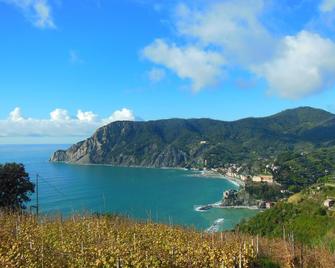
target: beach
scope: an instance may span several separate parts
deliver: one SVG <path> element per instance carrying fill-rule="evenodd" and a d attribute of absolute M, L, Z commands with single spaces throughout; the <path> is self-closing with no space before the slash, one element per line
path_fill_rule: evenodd
<path fill-rule="evenodd" d="M 227 176 L 215 171 L 211 170 L 198 170 L 199 173 L 195 174 L 195 176 L 210 178 L 223 179 L 230 181 L 230 182 L 239 187 L 244 187 L 245 185 L 244 181 L 241 180 L 237 178 Z"/>

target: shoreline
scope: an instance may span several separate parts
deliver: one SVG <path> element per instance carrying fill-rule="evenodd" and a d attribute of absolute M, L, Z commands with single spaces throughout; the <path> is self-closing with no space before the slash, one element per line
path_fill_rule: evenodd
<path fill-rule="evenodd" d="M 245 185 L 244 181 L 240 180 L 241 179 L 236 178 L 221 174 L 221 173 L 211 170 L 202 170 L 204 171 L 197 170 L 193 170 L 201 173 L 196 176 L 208 178 L 211 178 L 224 179 L 232 183 L 236 186 L 240 187 L 244 187 Z"/>
<path fill-rule="evenodd" d="M 76 165 L 81 166 L 104 166 L 108 167 L 125 168 L 132 168 L 147 169 L 168 170 L 179 170 L 193 172 L 195 177 L 199 177 L 211 179 L 212 178 L 219 179 L 223 179 L 228 181 L 238 187 L 244 187 L 245 185 L 244 181 L 241 180 L 236 178 L 221 174 L 221 173 L 211 170 L 206 170 L 188 169 L 181 167 L 165 167 L 143 166 L 138 166 L 134 165 L 128 166 L 118 165 L 106 164 L 84 163 L 63 162 L 59 161 L 53 161 L 49 160 L 49 163 L 56 164 Z"/>
<path fill-rule="evenodd" d="M 131 166 L 123 165 L 104 164 L 88 163 L 78 163 L 62 161 L 53 161 L 49 160 L 48 162 L 54 164 L 61 164 L 77 166 L 103 166 L 110 167 L 121 168 L 148 169 L 167 170 L 188 170 L 188 169 L 181 167 L 159 167 L 149 166 L 145 166 L 129 165 Z"/>
<path fill-rule="evenodd" d="M 245 206 L 241 205 L 243 206 L 221 206 L 215 207 L 213 208 L 229 209 L 242 209 L 257 210 L 262 210 L 256 206 Z"/>
<path fill-rule="evenodd" d="M 194 206 L 194 210 L 198 212 L 205 212 L 209 210 L 214 208 L 217 209 L 240 209 L 257 210 L 263 210 L 258 207 L 259 206 L 253 205 L 250 206 L 246 205 L 242 205 L 224 206 L 223 205 L 216 203 L 212 204 L 210 204 L 206 205 L 211 207 L 206 210 L 200 210 L 199 208 L 206 206 L 205 205 L 201 206 L 200 205 Z"/>

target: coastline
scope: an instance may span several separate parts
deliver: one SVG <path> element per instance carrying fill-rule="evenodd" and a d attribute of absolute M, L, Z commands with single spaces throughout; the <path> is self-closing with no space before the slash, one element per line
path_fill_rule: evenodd
<path fill-rule="evenodd" d="M 229 209 L 242 209 L 257 210 L 262 210 L 256 206 L 218 206 L 220 207 L 216 207 L 214 208 Z"/>
<path fill-rule="evenodd" d="M 198 212 L 206 212 L 207 210 L 215 208 L 216 209 L 242 209 L 255 210 L 259 210 L 261 211 L 262 209 L 255 205 L 249 205 L 251 206 L 245 205 L 241 205 L 223 206 L 219 202 L 215 203 L 206 205 L 198 205 L 194 206 L 194 210 Z M 211 207 L 206 210 L 200 210 L 201 206 L 202 208 L 204 206 L 209 206 Z"/>
<path fill-rule="evenodd" d="M 150 169 L 173 170 L 180 170 L 193 172 L 193 176 L 211 179 L 212 178 L 219 179 L 223 179 L 228 181 L 240 188 L 240 187 L 244 187 L 245 185 L 244 181 L 240 180 L 240 179 L 224 175 L 216 171 L 210 170 L 209 170 L 187 169 L 182 167 L 165 167 L 143 166 L 139 166 L 133 165 L 129 166 L 106 164 L 84 163 L 77 163 L 61 161 L 53 161 L 49 160 L 50 163 L 57 164 L 75 165 L 82 166 L 104 166 L 109 167 L 130 168 Z"/>
<path fill-rule="evenodd" d="M 208 178 L 215 178 L 228 180 L 230 182 L 239 187 L 244 187 L 245 185 L 244 181 L 240 180 L 240 179 L 224 175 L 218 172 L 211 170 L 205 170 L 201 171 L 200 170 L 196 171 L 201 173 L 200 174 L 196 174 L 196 176 Z"/>
<path fill-rule="evenodd" d="M 130 166 L 125 165 L 121 165 L 105 164 L 87 163 L 65 162 L 67 161 L 55 161 L 49 160 L 49 163 L 56 164 L 61 164 L 77 166 L 103 166 L 110 167 L 121 168 L 148 169 L 170 170 L 188 170 L 188 169 L 181 167 L 160 167 L 150 166 L 146 166 L 128 165 Z"/>

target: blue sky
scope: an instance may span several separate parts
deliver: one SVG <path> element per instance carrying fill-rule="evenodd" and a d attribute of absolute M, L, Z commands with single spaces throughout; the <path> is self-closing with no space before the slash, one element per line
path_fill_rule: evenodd
<path fill-rule="evenodd" d="M 288 108 L 300 106 L 312 106 L 335 112 L 335 23 L 335 0 L 253 0 L 173 1 L 129 0 L 122 1 L 92 0 L 65 1 L 61 0 L 0 0 L 0 93 L 0 143 L 71 143 L 88 136 L 99 126 L 117 120 L 155 119 L 177 117 L 185 118 L 202 117 L 231 120 L 252 116 L 266 116 Z"/>

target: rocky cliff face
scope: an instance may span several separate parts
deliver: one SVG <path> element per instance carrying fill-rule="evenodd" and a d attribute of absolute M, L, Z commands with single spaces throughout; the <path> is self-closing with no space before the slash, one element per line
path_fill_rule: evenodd
<path fill-rule="evenodd" d="M 173 167 L 200 166 L 205 163 L 209 166 L 220 166 L 225 163 L 236 163 L 252 157 L 268 157 L 278 153 L 282 150 L 300 148 L 310 148 L 314 146 L 328 146 L 335 143 L 335 116 L 327 112 L 310 108 L 301 108 L 293 110 L 289 110 L 270 117 L 260 118 L 251 118 L 230 122 L 226 122 L 208 119 L 175 119 L 141 122 L 114 122 L 97 130 L 91 138 L 74 145 L 65 151 L 61 150 L 54 153 L 50 160 L 56 162 L 63 162 L 83 164 L 109 164 L 119 166 Z"/>
<path fill-rule="evenodd" d="M 49 161 L 58 162 L 62 162 L 84 164 L 109 164 L 117 166 L 134 166 L 157 167 L 184 167 L 189 160 L 189 154 L 181 149 L 163 141 L 163 137 L 161 137 L 159 132 L 148 133 L 144 123 L 137 122 L 117 122 L 101 128 L 90 138 L 84 141 L 74 145 L 67 150 L 60 150 L 55 152 Z"/>

